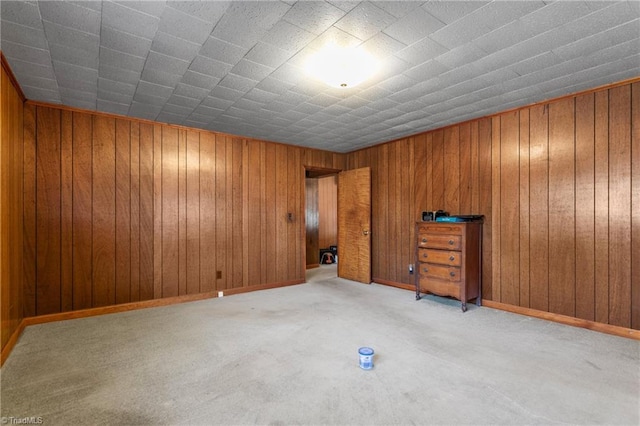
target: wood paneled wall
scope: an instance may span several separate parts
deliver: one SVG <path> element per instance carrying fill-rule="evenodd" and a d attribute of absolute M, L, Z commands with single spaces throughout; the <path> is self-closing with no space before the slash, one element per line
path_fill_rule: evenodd
<path fill-rule="evenodd" d="M 277 283 L 304 282 L 304 167 L 344 168 L 344 155 L 118 117 L 28 103 L 25 107 L 25 192 L 28 202 L 25 211 L 25 245 L 29 258 L 25 260 L 25 316 L 39 315 L 153 299 Z"/>
<path fill-rule="evenodd" d="M 318 228 L 319 234 L 318 238 L 319 244 L 319 248 L 328 248 L 332 245 L 337 245 L 337 175 L 318 178 Z"/>
<path fill-rule="evenodd" d="M 632 82 L 528 107 L 456 125 L 348 154 L 348 168 L 371 166 L 373 199 L 372 270 L 375 281 L 412 284 L 406 268 L 413 260 L 413 224 L 424 210 L 444 209 L 453 214 L 484 214 L 483 241 L 483 297 L 495 301 L 640 330 L 640 266 L 640 214 L 640 82 Z"/>
<path fill-rule="evenodd" d="M 309 267 L 315 267 L 319 265 L 319 224 L 318 201 L 319 195 L 317 178 L 306 178 L 305 190 L 306 196 L 305 211 L 306 221 L 305 219 L 306 229 L 306 265 Z"/>
<path fill-rule="evenodd" d="M 18 328 L 23 318 L 22 306 L 23 302 L 22 275 L 23 263 L 23 239 L 22 235 L 23 217 L 23 188 L 22 184 L 23 162 L 23 98 L 3 55 L 0 79 L 0 240 L 0 309 L 1 330 L 0 334 L 1 348 L 4 350 L 13 334 Z"/>

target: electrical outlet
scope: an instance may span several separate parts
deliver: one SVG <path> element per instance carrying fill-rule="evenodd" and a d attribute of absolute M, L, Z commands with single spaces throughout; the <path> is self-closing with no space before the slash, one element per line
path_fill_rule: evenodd
<path fill-rule="evenodd" d="M 220 298 L 224 296 L 223 291 L 218 291 L 218 297 Z"/>
<path fill-rule="evenodd" d="M 409 264 L 408 268 L 409 274 L 413 274 L 414 272 L 414 266 L 413 264 Z"/>

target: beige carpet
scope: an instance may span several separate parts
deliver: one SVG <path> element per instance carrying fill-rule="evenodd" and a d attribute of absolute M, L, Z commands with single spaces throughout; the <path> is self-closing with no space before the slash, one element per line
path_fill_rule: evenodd
<path fill-rule="evenodd" d="M 412 292 L 380 285 L 364 285 L 335 278 L 335 264 L 310 271 L 308 284 L 164 307 L 28 327 L 1 371 L 1 415 L 7 418 L 41 417 L 44 425 L 99 424 L 273 424 L 640 424 L 640 342 L 471 305 L 467 313 L 461 313 L 458 303 L 430 296 L 416 302 Z M 358 347 L 369 346 L 375 350 L 374 369 L 367 371 L 358 368 Z"/>

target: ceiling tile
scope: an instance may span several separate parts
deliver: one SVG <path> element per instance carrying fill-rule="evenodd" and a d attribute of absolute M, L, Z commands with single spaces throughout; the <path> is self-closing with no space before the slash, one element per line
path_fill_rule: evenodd
<path fill-rule="evenodd" d="M 198 99 L 203 99 L 207 96 L 210 91 L 210 89 L 198 87 L 183 83 L 180 83 L 175 87 L 174 94 L 188 97 Z"/>
<path fill-rule="evenodd" d="M 168 87 L 175 87 L 181 79 L 183 80 L 187 73 L 182 76 L 179 74 L 173 74 L 162 71 L 149 67 L 145 67 L 140 77 L 142 80 Z"/>
<path fill-rule="evenodd" d="M 128 104 L 122 104 L 102 99 L 97 99 L 97 109 L 104 112 L 122 115 L 127 115 L 129 111 L 130 105 Z"/>
<path fill-rule="evenodd" d="M 100 45 L 107 48 L 118 51 L 141 57 L 146 57 L 152 44 L 152 40 L 148 39 L 123 32 L 105 25 L 102 26 L 100 41 Z"/>
<path fill-rule="evenodd" d="M 185 84 L 209 90 L 215 86 L 220 80 L 220 78 L 200 73 L 191 70 L 187 70 L 179 81 Z"/>
<path fill-rule="evenodd" d="M 29 27 L 38 29 L 42 29 L 42 22 L 39 8 L 37 3 L 22 1 L 2 1 L 0 4 L 0 15 L 2 19 L 2 25 L 6 22 L 10 22 Z"/>
<path fill-rule="evenodd" d="M 322 33 L 345 15 L 344 11 L 329 3 L 316 1 L 299 1 L 285 14 L 283 19 L 314 34 L 318 35 Z"/>
<path fill-rule="evenodd" d="M 189 70 L 197 72 L 203 74 L 219 78 L 223 78 L 233 67 L 232 65 L 202 56 L 197 56 L 189 66 Z"/>
<path fill-rule="evenodd" d="M 429 1 L 424 3 L 420 6 L 443 23 L 449 24 L 458 20 L 490 2 L 486 1 L 473 0 L 471 1 Z"/>
<path fill-rule="evenodd" d="M 53 68 L 51 64 L 47 65 L 40 65 L 11 58 L 10 65 L 15 75 L 19 78 L 25 75 L 31 75 L 31 76 L 49 79 L 55 79 L 55 74 Z"/>
<path fill-rule="evenodd" d="M 227 11 L 213 30 L 212 35 L 215 37 L 239 46 L 250 48 L 258 42 L 271 27 L 291 8 L 283 2 L 232 2 Z"/>
<path fill-rule="evenodd" d="M 189 62 L 174 57 L 161 54 L 156 52 L 150 51 L 146 59 L 145 68 L 158 69 L 170 74 L 183 74 L 189 67 Z"/>
<path fill-rule="evenodd" d="M 153 39 L 157 30 L 160 18 L 137 11 L 126 6 L 129 2 L 124 2 L 123 4 L 119 4 L 107 1 L 104 1 L 102 11 L 102 25 L 127 33 L 148 39 Z"/>
<path fill-rule="evenodd" d="M 158 31 L 151 45 L 151 51 L 159 53 L 189 62 L 191 62 L 197 55 L 201 47 L 199 43 L 194 43 L 184 39 L 176 37 L 170 34 Z"/>
<path fill-rule="evenodd" d="M 137 86 L 135 93 L 137 94 L 150 95 L 159 97 L 164 98 L 169 98 L 173 92 L 173 88 L 160 85 L 141 80 Z"/>
<path fill-rule="evenodd" d="M 266 43 L 259 42 L 246 54 L 246 59 L 266 66 L 272 68 L 276 68 L 283 64 L 288 59 L 292 56 L 291 52 Z"/>
<path fill-rule="evenodd" d="M 282 20 L 274 25 L 262 38 L 261 41 L 291 52 L 296 52 L 304 47 L 312 41 L 316 36 L 312 33 L 290 23 L 286 21 Z"/>
<path fill-rule="evenodd" d="M 75 4 L 67 2 L 39 1 L 38 4 L 40 11 L 43 20 L 96 35 L 100 34 L 101 14 L 95 10 L 79 6 Z"/>
<path fill-rule="evenodd" d="M 70 47 L 76 49 L 83 50 L 89 52 L 97 52 L 100 42 L 100 37 L 97 35 L 84 32 L 68 27 L 61 26 L 50 22 L 45 21 L 44 24 L 45 33 L 49 44 L 56 44 Z"/>
<path fill-rule="evenodd" d="M 629 41 L 634 44 L 637 49 L 638 45 L 634 40 L 640 30 L 640 20 L 635 20 L 611 29 L 579 40 L 557 48 L 553 50 L 554 53 L 565 60 L 587 55 L 599 50 L 620 44 Z"/>
<path fill-rule="evenodd" d="M 266 77 L 273 72 L 274 68 L 269 67 L 261 64 L 256 63 L 246 59 L 243 59 L 237 63 L 230 72 L 233 74 L 253 80 L 257 83 L 259 81 Z"/>
<path fill-rule="evenodd" d="M 103 64 L 100 64 L 99 69 L 99 76 L 106 79 L 116 81 L 123 84 L 130 84 L 134 86 L 137 84 L 140 79 L 140 72 L 136 72 Z"/>
<path fill-rule="evenodd" d="M 200 55 L 222 62 L 233 65 L 237 63 L 241 58 L 247 54 L 248 49 L 243 47 L 237 46 L 228 42 L 213 37 L 209 37 L 202 47 L 199 52 Z"/>
<path fill-rule="evenodd" d="M 40 49 L 47 49 L 48 45 L 47 39 L 44 31 L 40 28 L 34 28 L 28 27 L 8 21 L 2 20 L 0 23 L 1 28 L 0 39 L 0 46 L 4 40 Z"/>
<path fill-rule="evenodd" d="M 133 99 L 133 95 L 123 94 L 115 92 L 111 92 L 102 90 L 98 87 L 97 97 L 98 101 L 102 100 L 111 102 L 123 105 L 130 105 Z"/>
<path fill-rule="evenodd" d="M 106 63 L 116 67 L 125 69 L 136 72 L 141 72 L 145 65 L 145 58 L 140 57 L 117 51 L 102 47 L 99 55 L 101 63 Z"/>
<path fill-rule="evenodd" d="M 396 52 L 406 47 L 406 45 L 396 40 L 384 33 L 378 33 L 362 44 L 362 48 L 378 60 L 382 60 L 387 57 L 392 55 Z"/>
<path fill-rule="evenodd" d="M 205 42 L 209 36 L 217 21 L 204 21 L 193 16 L 182 12 L 172 7 L 166 7 L 160 19 L 158 30 L 171 35 L 196 43 L 201 44 Z"/>
<path fill-rule="evenodd" d="M 55 44 L 49 44 L 49 50 L 51 54 L 57 61 L 64 62 L 87 68 L 97 69 L 99 60 L 98 55 L 98 49 L 91 51 L 80 50 L 67 46 Z"/>
<path fill-rule="evenodd" d="M 47 65 L 51 65 L 51 59 L 50 52 L 46 49 L 40 49 L 15 43 L 6 40 L 2 40 L 2 50 L 5 56 L 19 59 L 24 61 L 46 66 Z"/>
<path fill-rule="evenodd" d="M 381 9 L 370 2 L 362 2 L 334 24 L 337 27 L 361 40 L 367 40 L 374 35 L 388 27 L 395 19 L 392 15 Z"/>
<path fill-rule="evenodd" d="M 425 10 L 421 8 L 417 8 L 412 13 L 397 21 L 384 30 L 385 33 L 407 45 L 409 45 L 431 34 L 444 27 L 444 23 L 431 15 Z"/>
<path fill-rule="evenodd" d="M 207 22 L 217 23 L 224 14 L 232 1 L 224 1 L 220 0 L 214 1 L 173 1 L 167 2 L 167 6 L 178 10 L 186 14 L 190 15 Z"/>
<path fill-rule="evenodd" d="M 160 17 L 165 9 L 166 2 L 157 0 L 150 1 L 146 0 L 142 1 L 132 0 L 122 0 L 120 1 L 116 1 L 114 2 L 124 6 L 154 17 Z M 172 7 L 176 7 L 175 4 L 181 2 L 178 2 L 171 0 Z M 89 1 L 86 3 L 95 3 L 95 1 Z"/>

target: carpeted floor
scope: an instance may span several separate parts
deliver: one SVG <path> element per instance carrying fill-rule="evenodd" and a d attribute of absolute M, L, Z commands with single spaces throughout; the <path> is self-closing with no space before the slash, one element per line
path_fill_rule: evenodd
<path fill-rule="evenodd" d="M 44 425 L 99 424 L 253 424 L 278 425 L 303 424 L 640 424 L 640 342 L 472 305 L 464 315 L 456 302 L 430 296 L 416 302 L 412 292 L 380 285 L 365 285 L 335 278 L 335 264 L 310 271 L 307 284 L 183 304 L 28 327 L 1 371 L 1 415 L 6 418 L 41 417 Z M 358 367 L 358 347 L 369 346 L 375 350 L 374 369 L 366 371 Z"/>

